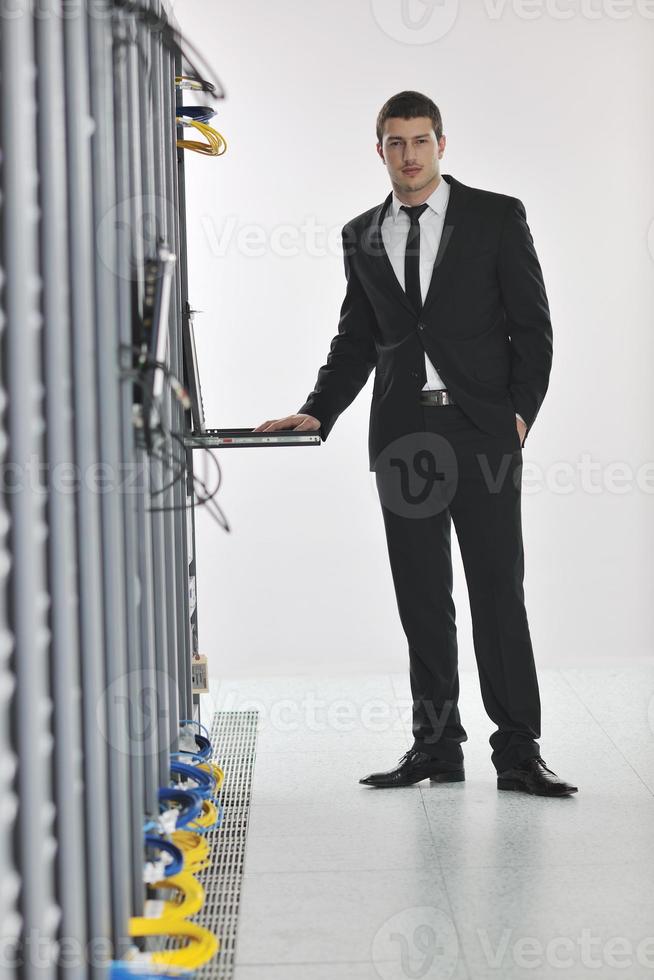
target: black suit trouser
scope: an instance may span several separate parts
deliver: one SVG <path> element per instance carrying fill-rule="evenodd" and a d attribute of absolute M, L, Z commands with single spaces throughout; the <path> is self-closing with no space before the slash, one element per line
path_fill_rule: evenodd
<path fill-rule="evenodd" d="M 518 433 L 499 437 L 483 433 L 457 405 L 423 406 L 424 431 L 400 438 L 380 455 L 375 466 L 393 580 L 400 619 L 408 641 L 414 746 L 437 758 L 453 761 L 463 760 L 462 744 L 468 737 L 460 720 L 457 633 L 452 588 L 453 582 L 450 529 L 454 521 L 466 578 L 472 620 L 474 649 L 485 710 L 497 728 L 490 737 L 491 759 L 498 772 L 540 752 L 540 697 L 523 591 L 524 563 L 521 518 L 522 451 Z"/>

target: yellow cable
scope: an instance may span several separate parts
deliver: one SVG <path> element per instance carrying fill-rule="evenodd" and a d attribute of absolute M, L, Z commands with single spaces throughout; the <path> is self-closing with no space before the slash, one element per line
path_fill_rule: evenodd
<path fill-rule="evenodd" d="M 202 812 L 195 820 L 188 824 L 188 828 L 192 830 L 196 828 L 207 828 L 213 826 L 217 819 L 218 813 L 217 808 L 211 800 L 203 800 Z"/>
<path fill-rule="evenodd" d="M 129 920 L 128 928 L 130 937 L 138 937 L 159 935 L 186 938 L 190 941 L 180 949 L 157 951 L 150 954 L 152 963 L 164 964 L 190 970 L 202 966 L 214 956 L 220 947 L 219 939 L 206 929 L 193 922 L 183 920 L 164 925 L 160 919 L 141 917 L 134 917 Z"/>
<path fill-rule="evenodd" d="M 156 919 L 161 923 L 167 923 L 194 915 L 199 911 L 204 903 L 205 892 L 203 887 L 190 871 L 186 870 L 162 880 L 150 886 L 156 889 L 172 888 L 177 890 L 182 896 L 180 901 L 170 900 L 163 900 L 163 914 Z"/>
<path fill-rule="evenodd" d="M 198 768 L 202 769 L 211 773 L 214 777 L 216 783 L 215 790 L 219 791 L 223 784 L 225 774 L 221 767 L 216 763 L 212 761 L 202 762 L 198 764 Z"/>
<path fill-rule="evenodd" d="M 182 139 L 178 139 L 176 142 L 177 147 L 188 149 L 205 155 L 214 156 L 218 156 L 222 155 L 226 152 L 227 146 L 226 141 L 222 134 L 207 124 L 196 120 L 185 120 L 177 116 L 177 121 L 179 125 L 189 126 L 196 129 L 206 138 L 207 142 L 205 143 L 198 141 Z"/>
<path fill-rule="evenodd" d="M 177 87 L 195 90 L 203 90 L 202 84 L 197 79 L 184 75 L 179 76 L 175 76 L 175 84 Z"/>
<path fill-rule="evenodd" d="M 171 836 L 172 840 L 183 852 L 185 869 L 194 872 L 202 870 L 210 866 L 211 862 L 209 855 L 209 843 L 203 835 L 190 831 L 180 830 L 174 832 Z"/>

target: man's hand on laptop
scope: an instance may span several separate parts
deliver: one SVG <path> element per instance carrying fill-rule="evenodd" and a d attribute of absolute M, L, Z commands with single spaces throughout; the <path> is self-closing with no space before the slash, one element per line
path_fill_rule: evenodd
<path fill-rule="evenodd" d="M 255 432 L 281 430 L 312 431 L 319 429 L 321 424 L 319 420 L 308 414 L 294 414 L 281 419 L 269 420 L 262 423 L 252 430 Z"/>

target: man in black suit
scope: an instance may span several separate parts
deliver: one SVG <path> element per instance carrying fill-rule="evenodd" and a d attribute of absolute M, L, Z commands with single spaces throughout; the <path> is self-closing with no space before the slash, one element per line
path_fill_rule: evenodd
<path fill-rule="evenodd" d="M 454 519 L 470 598 L 474 645 L 484 706 L 497 728 L 490 738 L 498 788 L 551 796 L 566 796 L 578 790 L 550 770 L 540 755 L 540 698 L 523 592 L 524 562 L 521 523 L 522 449 L 548 388 L 552 359 L 552 330 L 545 286 L 522 202 L 514 197 L 470 187 L 439 170 L 446 143 L 439 110 L 432 100 L 418 92 L 402 92 L 386 102 L 377 119 L 377 151 L 388 172 L 393 189 L 384 202 L 348 222 L 342 230 L 347 289 L 336 334 L 312 392 L 296 414 L 260 424 L 255 431 L 320 429 L 323 441 L 376 368 L 369 423 L 369 465 L 376 475 L 399 614 L 409 647 L 414 743 L 394 768 L 359 780 L 371 786 L 403 786 L 428 778 L 437 783 L 464 780 L 462 742 L 468 740 L 458 712 L 459 680 L 449 527 Z"/>

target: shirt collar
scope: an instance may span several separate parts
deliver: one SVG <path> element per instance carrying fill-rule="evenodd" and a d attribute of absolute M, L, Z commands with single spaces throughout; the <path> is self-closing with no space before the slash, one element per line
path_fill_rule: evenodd
<path fill-rule="evenodd" d="M 449 184 L 441 174 L 441 179 L 437 187 L 426 201 L 429 206 L 435 213 L 440 214 L 445 210 L 449 198 L 450 188 Z M 399 200 L 393 191 L 389 212 L 395 222 L 403 202 Z"/>

